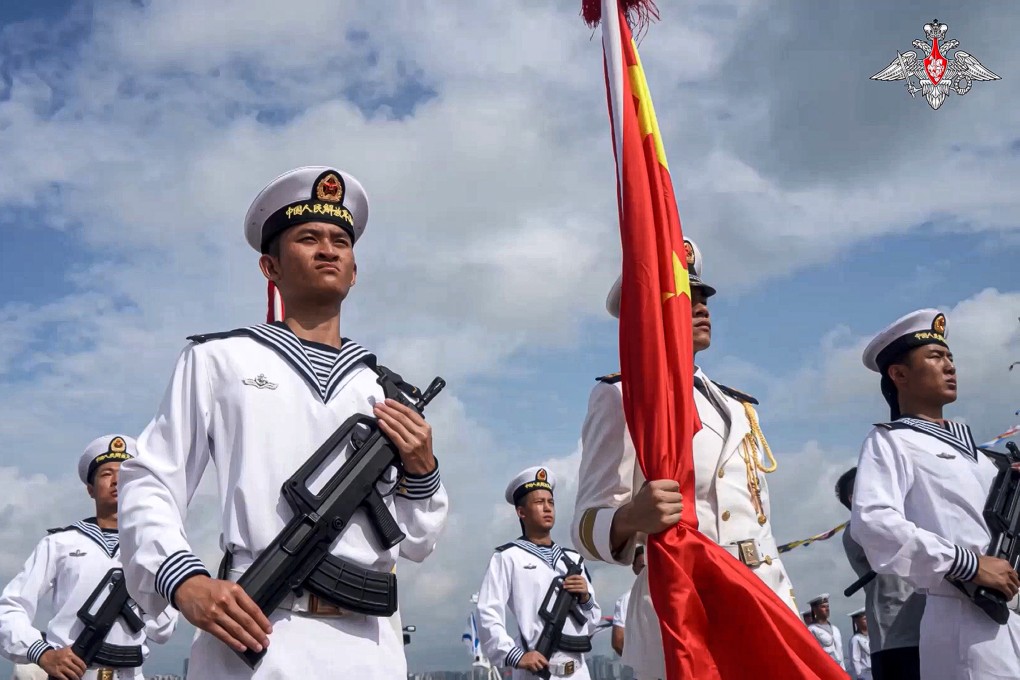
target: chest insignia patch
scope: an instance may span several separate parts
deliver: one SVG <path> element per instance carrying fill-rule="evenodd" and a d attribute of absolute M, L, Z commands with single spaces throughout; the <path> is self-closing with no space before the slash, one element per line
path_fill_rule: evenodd
<path fill-rule="evenodd" d="M 244 385 L 251 386 L 261 389 L 267 389 L 274 390 L 278 387 L 277 383 L 270 382 L 264 375 L 260 373 L 254 379 L 250 378 L 242 381 Z"/>
<path fill-rule="evenodd" d="M 79 549 L 69 554 L 70 557 L 81 557 L 86 555 L 87 553 Z"/>

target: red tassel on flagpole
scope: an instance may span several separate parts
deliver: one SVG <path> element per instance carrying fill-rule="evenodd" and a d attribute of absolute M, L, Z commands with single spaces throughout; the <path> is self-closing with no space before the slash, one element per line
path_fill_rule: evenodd
<path fill-rule="evenodd" d="M 659 20 L 658 10 L 653 0 L 618 0 L 618 5 L 627 17 L 629 26 L 639 32 L 653 20 Z M 591 28 L 595 28 L 600 24 L 602 13 L 602 0 L 582 0 L 582 16 L 587 25 Z"/>

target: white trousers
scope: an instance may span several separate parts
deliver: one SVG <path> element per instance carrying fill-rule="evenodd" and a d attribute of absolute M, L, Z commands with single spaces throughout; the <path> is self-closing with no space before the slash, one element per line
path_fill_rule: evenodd
<path fill-rule="evenodd" d="M 200 631 L 193 642 L 187 680 L 334 680 L 338 678 L 365 680 L 406 680 L 407 672 L 402 638 L 388 619 L 353 614 L 342 618 L 312 618 L 281 609 L 276 611 L 270 618 L 273 628 L 267 653 L 253 671 L 228 647 L 210 634 Z"/>
<path fill-rule="evenodd" d="M 1020 676 L 1020 616 L 1011 612 L 1007 625 L 1000 626 L 969 601 L 960 596 L 928 594 L 921 624 L 919 652 L 921 680 L 1017 680 Z"/>

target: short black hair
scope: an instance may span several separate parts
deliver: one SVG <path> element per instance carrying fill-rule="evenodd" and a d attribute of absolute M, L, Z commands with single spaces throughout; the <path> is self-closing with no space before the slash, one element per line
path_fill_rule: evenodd
<path fill-rule="evenodd" d="M 838 499 L 847 509 L 851 509 L 850 500 L 850 496 L 852 495 L 858 467 L 854 467 L 843 473 L 836 482 L 835 490 Z"/>

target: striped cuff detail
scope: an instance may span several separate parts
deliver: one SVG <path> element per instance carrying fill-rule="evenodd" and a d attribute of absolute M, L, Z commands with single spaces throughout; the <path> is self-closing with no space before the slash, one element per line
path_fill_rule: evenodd
<path fill-rule="evenodd" d="M 517 665 L 524 656 L 525 652 L 521 647 L 515 647 L 506 655 L 506 666 L 512 668 L 517 668 Z"/>
<path fill-rule="evenodd" d="M 976 576 L 978 569 L 978 556 L 971 550 L 955 546 L 955 557 L 946 578 L 959 581 L 970 581 Z"/>
<path fill-rule="evenodd" d="M 413 475 L 406 472 L 397 489 L 397 495 L 412 500 L 422 500 L 430 498 L 437 493 L 441 485 L 441 481 L 438 462 L 436 468 L 431 472 L 424 475 Z"/>
<path fill-rule="evenodd" d="M 190 577 L 198 575 L 210 576 L 209 572 L 198 558 L 186 550 L 182 550 L 171 555 L 162 564 L 157 572 L 155 582 L 155 591 L 176 608 L 173 597 L 181 584 Z"/>
<path fill-rule="evenodd" d="M 595 606 L 595 602 L 594 597 L 589 594 L 589 599 L 585 602 L 579 603 L 581 608 L 586 611 L 591 611 Z"/>
<path fill-rule="evenodd" d="M 29 661 L 38 666 L 40 659 L 45 652 L 56 649 L 44 640 L 40 639 L 33 644 L 28 650 L 26 655 Z"/>

